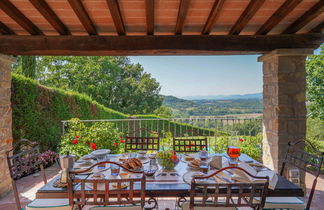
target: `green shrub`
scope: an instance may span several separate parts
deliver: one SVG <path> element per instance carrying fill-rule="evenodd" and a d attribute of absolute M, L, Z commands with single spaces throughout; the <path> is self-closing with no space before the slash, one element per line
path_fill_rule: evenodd
<path fill-rule="evenodd" d="M 127 115 L 105 107 L 94 101 L 88 96 L 76 92 L 66 91 L 56 88 L 50 88 L 40 85 L 36 81 L 17 74 L 12 74 L 12 92 L 13 122 L 13 132 L 14 142 L 22 138 L 26 138 L 32 141 L 36 141 L 40 144 L 42 152 L 43 151 L 51 149 L 56 151 L 58 145 L 61 137 L 62 120 L 67 120 L 73 117 L 77 117 L 81 119 L 124 119 L 128 117 Z"/>
<path fill-rule="evenodd" d="M 237 138 L 237 140 L 242 139 L 243 141 L 238 143 L 240 144 L 238 145 L 241 149 L 241 153 L 247 154 L 249 156 L 256 160 L 261 161 L 262 155 L 262 135 L 259 135 L 255 136 L 234 136 L 236 137 L 228 136 L 223 136 L 217 137 L 215 142 L 215 137 L 211 137 L 209 140 L 210 144 L 210 150 L 217 153 L 222 153 L 227 152 L 227 150 L 229 138 Z"/>
<path fill-rule="evenodd" d="M 114 124 L 109 122 L 94 122 L 91 126 L 87 126 L 78 119 L 76 118 L 70 120 L 69 126 L 66 133 L 62 136 L 60 146 L 60 154 L 64 154 L 68 152 L 75 155 L 79 158 L 84 155 L 90 153 L 96 149 L 110 149 L 113 154 L 122 152 L 124 148 L 124 144 L 122 138 L 122 134 L 119 130 L 114 128 Z"/>

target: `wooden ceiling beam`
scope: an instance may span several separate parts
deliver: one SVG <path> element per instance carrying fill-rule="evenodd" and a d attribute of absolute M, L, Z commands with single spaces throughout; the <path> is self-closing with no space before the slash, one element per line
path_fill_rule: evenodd
<path fill-rule="evenodd" d="M 81 23 L 82 24 L 89 35 L 97 35 L 97 31 L 85 8 L 81 0 L 68 0 L 69 3 L 75 13 L 79 19 Z"/>
<path fill-rule="evenodd" d="M 13 35 L 16 33 L 13 31 L 7 26 L 2 22 L 0 20 L 0 33 L 4 35 Z"/>
<path fill-rule="evenodd" d="M 256 33 L 256 35 L 265 35 L 268 33 L 282 20 L 300 3 L 303 1 L 301 0 L 286 0 L 279 8 L 260 28 Z"/>
<path fill-rule="evenodd" d="M 250 2 L 240 17 L 231 29 L 229 33 L 229 35 L 238 35 L 253 17 L 255 14 L 261 7 L 265 1 L 266 0 L 251 0 Z"/>
<path fill-rule="evenodd" d="M 321 15 L 324 10 L 324 1 L 322 0 L 317 3 L 294 22 L 285 30 L 284 29 L 283 34 L 293 34 L 297 32 L 314 19 L 320 15 Z"/>
<path fill-rule="evenodd" d="M 108 56 L 127 55 L 199 55 L 230 54 L 255 54 L 266 53 L 275 49 L 317 48 L 324 40 L 324 34 L 318 33 L 314 34 L 273 35 L 264 36 L 260 35 L 194 35 L 178 36 L 174 35 L 170 36 L 80 36 L 27 36 L 5 35 L 0 36 L 0 53 L 12 55 L 86 55 L 104 55 Z"/>
<path fill-rule="evenodd" d="M 311 30 L 310 29 L 310 33 L 322 33 L 322 32 L 324 29 L 324 21 L 322 22 L 316 26 Z"/>
<path fill-rule="evenodd" d="M 118 35 L 122 36 L 126 34 L 125 26 L 122 18 L 120 8 L 117 0 L 107 0 L 107 3 L 113 20 L 116 30 L 118 34 Z"/>
<path fill-rule="evenodd" d="M 177 20 L 175 30 L 175 34 L 177 35 L 181 35 L 183 30 L 185 21 L 187 14 L 189 8 L 190 0 L 181 0 L 178 12 Z"/>
<path fill-rule="evenodd" d="M 215 0 L 215 1 L 212 8 L 208 18 L 204 27 L 201 34 L 206 35 L 210 34 L 216 21 L 220 14 L 220 12 L 222 9 L 223 5 L 225 1 L 226 0 Z"/>
<path fill-rule="evenodd" d="M 71 35 L 70 31 L 68 29 L 55 13 L 49 6 L 46 2 L 45 0 L 29 0 L 33 5 L 42 15 L 53 27 L 60 35 Z"/>
<path fill-rule="evenodd" d="M 0 8 L 10 17 L 15 21 L 23 28 L 29 33 L 32 35 L 43 35 L 43 32 L 34 24 L 21 12 L 8 0 L 0 0 Z"/>
<path fill-rule="evenodd" d="M 145 0 L 146 17 L 147 34 L 148 35 L 153 35 L 154 33 L 154 0 Z"/>

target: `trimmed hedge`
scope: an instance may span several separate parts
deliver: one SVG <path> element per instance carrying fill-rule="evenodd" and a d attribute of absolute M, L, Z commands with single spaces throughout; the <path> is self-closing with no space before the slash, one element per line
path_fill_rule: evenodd
<path fill-rule="evenodd" d="M 124 119 L 128 117 L 127 115 L 108 108 L 101 105 L 86 95 L 56 88 L 49 88 L 38 84 L 36 81 L 17 74 L 12 74 L 12 97 L 11 97 L 13 112 L 13 136 L 14 140 L 18 140 L 24 138 L 39 142 L 42 150 L 50 149 L 55 150 L 60 141 L 61 134 L 62 120 L 68 120 L 75 117 L 82 119 Z"/>
<path fill-rule="evenodd" d="M 56 151 L 61 139 L 62 127 L 61 120 L 69 120 L 72 118 L 79 118 L 80 120 L 103 119 L 125 119 L 130 116 L 106 107 L 93 100 L 89 96 L 75 92 L 62 90 L 57 88 L 51 88 L 41 85 L 36 81 L 17 74 L 12 74 L 12 92 L 13 122 L 13 136 L 14 140 L 18 140 L 22 138 L 26 138 L 30 140 L 39 142 L 42 151 L 50 149 Z M 148 128 L 162 132 L 172 132 L 176 137 L 186 130 L 190 130 L 196 134 L 201 135 L 208 133 L 214 136 L 214 131 L 182 123 L 170 121 L 155 115 L 137 115 L 134 117 L 141 119 L 163 119 L 157 125 L 155 121 L 141 122 L 141 127 L 147 126 Z M 220 135 L 228 135 L 222 132 L 216 132 Z"/>

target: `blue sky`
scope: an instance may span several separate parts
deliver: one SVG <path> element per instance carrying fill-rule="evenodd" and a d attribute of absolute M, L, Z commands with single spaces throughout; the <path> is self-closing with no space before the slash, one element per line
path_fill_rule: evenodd
<path fill-rule="evenodd" d="M 144 66 L 144 70 L 152 75 L 161 85 L 161 94 L 168 95 L 173 95 L 178 97 L 189 96 L 220 95 L 253 93 L 262 92 L 262 63 L 257 62 L 257 55 L 242 55 L 238 56 L 130 56 L 131 61 L 135 63 L 139 63 Z"/>

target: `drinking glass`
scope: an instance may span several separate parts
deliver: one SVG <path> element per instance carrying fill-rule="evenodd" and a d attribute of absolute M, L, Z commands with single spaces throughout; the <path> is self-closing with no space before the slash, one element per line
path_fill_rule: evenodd
<path fill-rule="evenodd" d="M 199 156 L 202 161 L 203 161 L 207 160 L 208 156 L 208 152 L 204 150 L 202 150 L 199 152 Z"/>
<path fill-rule="evenodd" d="M 136 158 L 136 156 L 137 154 L 133 152 L 132 152 L 128 154 L 128 157 L 131 158 Z"/>
<path fill-rule="evenodd" d="M 239 138 L 237 137 L 231 137 L 228 142 L 228 146 L 227 153 L 230 159 L 229 165 L 232 166 L 236 166 L 237 164 L 238 159 L 241 153 L 240 151 L 239 142 Z"/>
<path fill-rule="evenodd" d="M 208 172 L 208 165 L 207 161 L 201 161 L 200 166 L 200 171 L 205 174 L 209 173 Z"/>
<path fill-rule="evenodd" d="M 111 164 L 111 175 L 114 176 L 118 176 L 120 171 L 120 166 L 113 164 Z"/>
<path fill-rule="evenodd" d="M 106 156 L 98 156 L 97 159 L 98 163 L 106 161 Z M 106 168 L 106 164 L 104 163 L 102 164 L 100 164 L 97 166 L 99 170 L 104 169 Z"/>

